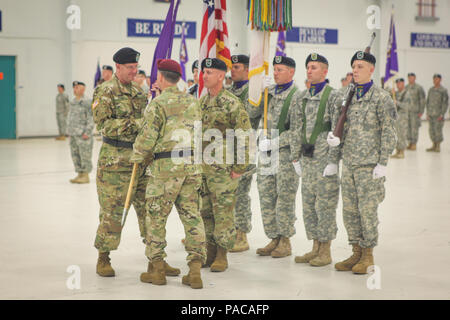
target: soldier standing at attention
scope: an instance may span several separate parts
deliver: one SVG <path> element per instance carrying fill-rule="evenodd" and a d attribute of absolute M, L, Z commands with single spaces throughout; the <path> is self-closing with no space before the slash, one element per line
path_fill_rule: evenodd
<path fill-rule="evenodd" d="M 132 171 L 132 165 L 130 158 L 133 152 L 133 144 L 142 124 L 143 119 L 142 115 L 147 103 L 147 97 L 133 80 L 138 70 L 139 53 L 131 48 L 125 47 L 116 52 L 113 57 L 113 61 L 116 62 L 116 73 L 110 81 L 105 82 L 98 87 L 98 92 L 92 105 L 94 119 L 98 130 L 103 135 L 103 143 L 100 150 L 97 168 L 97 190 L 100 207 L 100 221 L 97 231 L 95 242 L 95 247 L 100 252 L 97 264 L 97 273 L 101 276 L 110 277 L 116 275 L 110 263 L 109 252 L 118 248 L 122 229 L 121 222 L 124 206 Z M 145 239 L 145 195 L 148 179 L 145 175 L 146 163 L 140 165 L 134 185 L 132 203 L 137 214 L 141 238 Z M 174 270 L 174 274 L 178 275 L 180 270 Z"/>
<path fill-rule="evenodd" d="M 442 78 L 440 74 L 435 74 L 433 77 L 434 86 L 429 89 L 427 97 L 427 102 L 426 107 L 427 113 L 427 117 L 429 121 L 429 134 L 433 144 L 433 146 L 425 150 L 430 152 L 440 152 L 440 143 L 444 140 L 443 136 L 444 116 L 447 111 L 448 107 L 448 93 L 447 89 L 441 86 L 441 80 Z"/>
<path fill-rule="evenodd" d="M 256 166 L 252 164 L 247 168 L 247 172 L 240 177 L 238 186 L 236 192 L 236 201 L 235 212 L 236 232 L 237 230 L 235 246 L 229 252 L 241 252 L 249 249 L 249 245 L 247 239 L 247 235 L 251 230 L 252 227 L 251 222 L 251 200 L 249 195 L 251 184 L 256 167 Z M 256 108 L 249 104 L 248 99 L 248 87 L 249 57 L 245 55 L 233 55 L 231 58 L 232 64 L 231 75 L 233 82 L 233 84 L 229 91 L 239 98 L 249 116 L 252 129 L 257 130 L 261 117 L 261 108 Z"/>
<path fill-rule="evenodd" d="M 65 140 L 65 135 L 67 134 L 66 129 L 67 116 L 69 111 L 69 100 L 68 96 L 65 92 L 65 88 L 63 84 L 58 84 L 57 87 L 58 93 L 56 97 L 56 114 L 57 122 L 58 126 L 59 136 L 54 139 L 59 140 Z"/>
<path fill-rule="evenodd" d="M 273 63 L 275 85 L 270 86 L 268 90 L 270 102 L 268 103 L 267 138 L 263 139 L 259 144 L 260 151 L 269 153 L 271 158 L 278 157 L 279 165 L 271 172 L 265 172 L 273 166 L 261 164 L 261 157 L 260 157 L 257 176 L 257 183 L 259 194 L 261 211 L 265 234 L 271 240 L 269 244 L 262 248 L 258 248 L 256 253 L 262 256 L 271 256 L 275 259 L 291 255 L 291 246 L 289 238 L 295 235 L 295 199 L 299 183 L 299 180 L 291 160 L 291 152 L 289 139 L 291 123 L 290 112 L 301 107 L 300 102 L 300 93 L 293 80 L 296 65 L 294 60 L 289 57 L 275 56 Z M 269 85 L 266 77 L 263 86 Z M 278 130 L 279 136 L 271 136 Z"/>
<path fill-rule="evenodd" d="M 338 91 L 333 89 L 327 84 L 325 79 L 328 72 L 328 60 L 323 56 L 316 53 L 311 53 L 306 60 L 307 79 L 311 82 L 311 88 L 302 94 L 301 107 L 293 110 L 292 122 L 293 126 L 290 138 L 291 156 L 296 172 L 302 179 L 302 185 L 301 189 L 303 208 L 303 217 L 308 240 L 313 240 L 313 247 L 311 251 L 302 256 L 295 257 L 295 263 L 308 263 L 313 266 L 324 266 L 330 264 L 332 260 L 330 250 L 331 241 L 335 239 L 337 231 L 336 218 L 336 212 L 339 196 L 339 187 L 338 168 L 337 164 L 328 164 L 329 151 L 330 147 L 327 143 L 327 135 L 331 128 L 331 122 L 335 107 L 335 103 L 338 96 Z"/>
<path fill-rule="evenodd" d="M 390 157 L 392 158 L 397 159 L 402 159 L 405 157 L 404 152 L 407 146 L 408 117 L 409 96 L 410 92 L 405 89 L 405 83 L 403 78 L 395 80 L 397 87 L 398 91 L 396 93 L 396 97 L 395 101 L 397 109 L 398 118 L 396 122 L 397 140 L 396 153 Z"/>
<path fill-rule="evenodd" d="M 359 51 L 354 54 L 351 60 L 351 65 L 353 69 L 353 76 L 356 83 L 356 92 L 351 101 L 347 114 L 347 118 L 341 143 L 340 139 L 330 134 L 327 140 L 331 146 L 339 146 L 331 150 L 330 163 L 337 165 L 341 155 L 343 161 L 342 184 L 343 214 L 344 224 L 348 234 L 349 243 L 353 246 L 353 255 L 349 258 L 336 264 L 335 268 L 340 271 L 351 271 L 358 274 L 366 274 L 368 267 L 374 265 L 373 248 L 378 244 L 378 206 L 383 200 L 385 196 L 385 190 L 384 185 L 388 160 L 396 144 L 395 122 L 397 115 L 393 101 L 388 92 L 376 86 L 371 79 L 375 68 L 376 59 L 372 54 Z M 336 111 L 332 127 L 335 127 L 340 113 Z"/>
<path fill-rule="evenodd" d="M 207 246 L 207 259 L 204 267 L 209 267 L 212 272 L 223 272 L 228 268 L 227 251 L 233 248 L 236 237 L 236 232 L 234 214 L 236 189 L 239 182 L 239 178 L 246 170 L 248 166 L 248 143 L 246 139 L 243 160 L 239 158 L 242 153 L 235 146 L 232 151 L 227 149 L 227 131 L 233 129 L 236 137 L 240 134 L 237 130 L 247 131 L 251 129 L 250 120 L 244 107 L 238 98 L 223 88 L 223 82 L 227 69 L 225 62 L 216 58 L 207 58 L 202 61 L 201 66 L 203 73 L 204 86 L 208 89 L 208 93 L 200 99 L 200 103 L 202 111 L 202 120 L 204 139 L 208 140 L 207 135 L 213 141 L 209 144 L 204 140 L 203 145 L 203 158 L 204 166 L 202 198 L 202 207 L 201 212 L 205 227 Z M 229 156 L 233 161 L 229 164 Z"/>
<path fill-rule="evenodd" d="M 92 170 L 93 131 L 94 125 L 91 107 L 91 100 L 84 97 L 85 87 L 85 83 L 79 82 L 75 89 L 75 96 L 70 103 L 70 108 L 67 121 L 67 133 L 70 137 L 70 147 L 72 159 L 75 167 L 75 170 L 78 174 L 76 178 L 70 180 L 71 183 L 77 183 L 81 184 L 85 183 L 89 183 L 89 174 Z"/>
<path fill-rule="evenodd" d="M 139 70 L 137 75 L 136 76 L 134 81 L 137 82 L 137 83 L 144 92 L 146 94 L 150 93 L 149 92 L 149 87 L 147 86 L 146 79 L 146 74 L 144 70 Z"/>
<path fill-rule="evenodd" d="M 420 85 L 415 82 L 416 78 L 415 73 L 408 73 L 408 84 L 406 87 L 406 91 L 408 91 L 409 98 L 408 115 L 408 131 L 407 138 L 410 144 L 407 146 L 407 150 L 415 151 L 419 133 L 419 128 L 421 124 L 421 118 L 425 108 L 425 93 L 424 89 Z"/>
<path fill-rule="evenodd" d="M 184 226 L 186 238 L 185 248 L 188 253 L 187 259 L 190 270 L 188 275 L 183 278 L 183 284 L 189 285 L 193 288 L 203 288 L 200 272 L 201 266 L 206 260 L 204 224 L 200 214 L 200 190 L 202 182 L 202 165 L 193 163 L 194 137 L 194 121 L 201 121 L 201 110 L 197 99 L 188 94 L 178 90 L 177 84 L 181 76 L 181 67 L 175 60 L 164 59 L 157 62 L 158 74 L 156 84 L 157 97 L 151 101 L 145 110 L 143 127 L 137 137 L 133 147 L 134 151 L 130 161 L 134 163 L 142 163 L 149 159 L 154 159 L 148 169 L 151 173 L 147 186 L 146 195 L 146 219 L 147 245 L 146 254 L 153 265 L 153 271 L 141 274 L 141 281 L 161 285 L 166 285 L 164 258 L 167 256 L 164 250 L 167 244 L 166 239 L 166 222 L 174 204 Z M 172 137 L 183 132 L 184 137 L 178 137 L 185 142 L 181 144 Z"/>
<path fill-rule="evenodd" d="M 192 71 L 194 80 L 194 84 L 190 87 L 188 89 L 188 93 L 194 96 L 195 97 L 197 97 L 198 85 L 199 78 L 198 77 L 198 59 L 197 61 L 196 59 L 192 65 Z"/>

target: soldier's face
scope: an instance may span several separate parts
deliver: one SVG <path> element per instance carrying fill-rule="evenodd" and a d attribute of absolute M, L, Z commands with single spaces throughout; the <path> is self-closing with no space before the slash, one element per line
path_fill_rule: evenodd
<path fill-rule="evenodd" d="M 102 70 L 102 79 L 106 80 L 104 81 L 109 81 L 112 77 L 112 71 L 110 70 Z"/>
<path fill-rule="evenodd" d="M 355 60 L 353 63 L 352 67 L 353 71 L 353 77 L 356 83 L 360 84 L 364 84 L 369 82 L 374 71 L 374 65 L 365 61 L 361 60 Z"/>
<path fill-rule="evenodd" d="M 199 80 L 198 75 L 198 69 L 196 69 L 198 68 L 194 69 L 193 75 L 194 79 L 194 83 L 198 83 Z"/>
<path fill-rule="evenodd" d="M 307 70 L 307 78 L 310 83 L 315 84 L 325 81 L 325 80 L 328 70 L 325 64 L 320 62 L 314 61 L 310 61 L 307 65 L 306 72 Z"/>
<path fill-rule="evenodd" d="M 404 82 L 402 81 L 396 83 L 397 87 L 397 88 L 399 91 L 403 91 L 403 90 L 405 86 Z"/>
<path fill-rule="evenodd" d="M 433 80 L 434 85 L 437 87 L 439 86 L 441 82 L 441 78 L 437 77 L 434 77 Z"/>
<path fill-rule="evenodd" d="M 85 86 L 81 85 L 79 85 L 75 88 L 77 88 L 77 90 L 76 94 L 79 96 L 83 96 L 85 92 Z"/>
<path fill-rule="evenodd" d="M 415 83 L 415 76 L 408 76 L 408 83 L 412 85 L 413 84 Z"/>
<path fill-rule="evenodd" d="M 65 91 L 64 90 L 63 88 L 58 86 L 57 89 L 60 94 L 61 94 Z"/>
<path fill-rule="evenodd" d="M 274 79 L 275 83 L 279 85 L 288 83 L 292 80 L 295 73 L 295 69 L 287 66 L 285 65 L 276 64 L 274 67 Z"/>
<path fill-rule="evenodd" d="M 116 64 L 116 72 L 117 76 L 122 83 L 130 83 L 135 77 L 138 71 L 138 63 L 129 63 L 127 64 Z"/>
<path fill-rule="evenodd" d="M 241 63 L 236 63 L 232 65 L 231 72 L 231 78 L 233 82 L 237 82 L 241 81 L 248 80 L 248 67 Z"/>
<path fill-rule="evenodd" d="M 218 86 L 221 82 L 222 84 L 225 77 L 225 72 L 217 69 L 209 68 L 204 68 L 203 71 L 203 76 L 204 86 L 209 89 Z"/>

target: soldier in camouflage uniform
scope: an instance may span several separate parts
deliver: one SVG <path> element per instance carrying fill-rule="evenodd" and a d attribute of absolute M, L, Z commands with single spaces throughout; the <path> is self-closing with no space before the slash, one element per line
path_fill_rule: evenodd
<path fill-rule="evenodd" d="M 257 180 L 264 231 L 271 240 L 267 246 L 257 249 L 256 253 L 263 256 L 271 256 L 275 258 L 285 257 L 291 255 L 291 246 L 289 238 L 295 235 L 295 199 L 299 183 L 299 180 L 291 160 L 291 152 L 289 139 L 291 124 L 290 112 L 301 107 L 299 98 L 301 94 L 293 80 L 295 72 L 295 61 L 288 57 L 276 56 L 273 61 L 275 85 L 271 85 L 268 89 L 270 102 L 268 103 L 267 136 L 259 142 L 260 154 L 257 176 Z M 267 156 L 271 159 L 269 164 L 262 160 Z M 268 86 L 267 77 L 264 81 L 264 87 Z M 278 167 L 275 163 L 278 158 Z M 278 129 L 278 136 L 275 134 Z"/>
<path fill-rule="evenodd" d="M 254 172 L 256 171 L 256 165 L 250 164 L 247 170 L 240 178 L 236 193 L 235 219 L 237 232 L 235 245 L 229 252 L 241 252 L 249 249 L 249 245 L 247 239 L 247 234 L 252 230 L 251 219 L 251 201 L 249 195 Z M 233 80 L 233 84 L 229 91 L 239 98 L 246 110 L 249 116 L 252 129 L 257 130 L 261 118 L 260 109 L 252 106 L 248 101 L 248 73 L 249 57 L 245 55 L 233 55 L 231 58 L 232 63 L 231 76 Z"/>
<path fill-rule="evenodd" d="M 95 241 L 95 247 L 99 252 L 99 258 L 97 264 L 97 273 L 102 276 L 114 276 L 115 272 L 111 267 L 109 255 L 110 251 L 118 249 L 122 229 L 121 222 L 125 201 L 131 177 L 132 167 L 130 160 L 133 144 L 142 124 L 142 114 L 147 103 L 147 97 L 139 87 L 133 81 L 138 68 L 139 53 L 131 48 L 122 48 L 112 57 L 116 64 L 116 73 L 112 79 L 100 85 L 92 105 L 94 119 L 98 130 L 103 136 L 103 143 L 100 150 L 97 167 L 97 190 L 100 207 L 100 220 Z M 145 195 L 148 179 L 145 175 L 146 163 L 140 165 L 134 185 L 132 203 L 137 214 L 141 237 L 145 240 Z"/>
<path fill-rule="evenodd" d="M 177 84 L 181 76 L 181 67 L 176 61 L 167 59 L 157 61 L 158 73 L 156 85 L 161 93 L 146 107 L 144 115 L 144 124 L 133 146 L 133 154 L 130 161 L 134 163 L 143 163 L 148 159 L 153 160 L 147 170 L 150 175 L 146 191 L 146 254 L 153 265 L 153 271 L 141 274 L 141 281 L 161 285 L 166 285 L 164 258 L 167 256 L 164 250 L 166 246 L 166 222 L 174 204 L 184 226 L 186 238 L 185 247 L 190 268 L 189 274 L 183 278 L 183 283 L 194 288 L 202 288 L 200 273 L 201 264 L 206 261 L 204 224 L 200 214 L 200 190 L 202 182 L 202 168 L 201 163 L 195 164 L 193 160 L 194 140 L 194 127 L 195 121 L 201 122 L 201 110 L 197 100 L 189 94 L 178 91 Z M 180 144 L 177 139 L 183 140 Z"/>
<path fill-rule="evenodd" d="M 403 78 L 395 80 L 397 87 L 398 91 L 396 93 L 394 102 L 396 103 L 398 118 L 396 122 L 397 142 L 396 153 L 390 157 L 397 159 L 402 159 L 405 157 L 404 152 L 407 146 L 408 119 L 408 107 L 410 104 L 410 92 L 405 89 L 405 83 Z"/>
<path fill-rule="evenodd" d="M 70 137 L 70 147 L 72 159 L 75 167 L 75 170 L 78 174 L 76 178 L 70 180 L 71 183 L 89 183 L 89 174 L 92 170 L 93 131 L 94 125 L 91 107 L 91 100 L 84 98 L 85 84 L 79 81 L 75 90 L 76 94 L 72 101 L 70 103 L 70 108 L 67 120 L 67 133 Z"/>
<path fill-rule="evenodd" d="M 67 134 L 66 129 L 67 117 L 69 110 L 69 100 L 68 96 L 65 92 L 65 88 L 63 84 L 57 84 L 58 93 L 56 99 L 56 114 L 57 122 L 58 126 L 59 136 L 54 139 L 59 140 L 65 140 L 65 135 Z"/>
<path fill-rule="evenodd" d="M 415 151 L 419 133 L 419 128 L 421 124 L 421 117 L 424 112 L 425 108 L 425 93 L 424 89 L 420 85 L 415 82 L 417 76 L 413 73 L 408 73 L 408 85 L 406 86 L 406 90 L 408 93 L 409 98 L 408 113 L 408 131 L 407 138 L 410 144 L 407 146 L 407 150 Z"/>
<path fill-rule="evenodd" d="M 445 122 L 444 117 L 447 111 L 448 107 L 448 93 L 447 89 L 441 86 L 441 78 L 442 78 L 440 74 L 435 74 L 433 77 L 434 87 L 431 87 L 428 92 L 426 108 L 427 112 L 427 117 L 429 121 L 429 134 L 431 139 L 433 143 L 433 146 L 425 150 L 430 152 L 440 152 L 440 143 L 444 140 L 443 135 L 443 127 Z"/>
<path fill-rule="evenodd" d="M 200 99 L 200 103 L 202 111 L 203 130 L 204 134 L 203 150 L 204 173 L 203 177 L 202 204 L 201 212 L 205 227 L 207 246 L 207 259 L 204 265 L 214 272 L 224 272 L 228 266 L 227 251 L 233 248 L 236 236 L 235 221 L 233 211 L 235 204 L 235 192 L 241 175 L 246 171 L 248 164 L 248 142 L 246 138 L 244 150 L 235 147 L 231 150 L 227 150 L 227 140 L 226 133 L 227 129 L 233 129 L 237 138 L 239 134 L 236 130 L 248 131 L 251 127 L 248 115 L 244 107 L 238 98 L 223 88 L 223 80 L 228 67 L 224 62 L 215 58 L 202 60 L 201 67 L 205 87 L 208 89 L 208 93 Z M 238 155 L 245 156 L 244 160 Z M 210 140 L 214 141 L 208 144 Z M 228 161 L 231 156 L 232 160 Z"/>
<path fill-rule="evenodd" d="M 342 155 L 343 165 L 342 180 L 341 184 L 342 190 L 344 224 L 348 234 L 349 243 L 353 246 L 353 255 L 349 258 L 336 264 L 335 268 L 340 271 L 352 271 L 358 274 L 366 274 L 368 267 L 374 265 L 373 250 L 378 241 L 378 205 L 383 201 L 385 194 L 384 185 L 388 159 L 396 144 L 395 122 L 397 118 L 395 107 L 392 99 L 386 91 L 376 86 L 371 79 L 373 73 L 375 69 L 376 58 L 369 53 L 358 51 L 351 60 L 351 64 L 356 85 L 356 92 L 351 101 L 347 114 L 347 118 L 344 128 L 342 142 L 330 132 L 327 139 L 328 143 L 332 146 L 339 146 L 330 150 L 330 163 L 337 164 Z M 333 122 L 335 128 L 339 115 L 336 111 Z"/>
<path fill-rule="evenodd" d="M 336 218 L 336 211 L 339 195 L 339 187 L 338 166 L 334 164 L 328 164 L 328 154 L 330 148 L 327 143 L 327 135 L 331 128 L 331 122 L 339 92 L 333 89 L 326 83 L 325 78 L 328 72 L 328 61 L 325 57 L 312 52 L 306 59 L 307 78 L 311 83 L 311 88 L 301 94 L 301 107 L 292 111 L 292 132 L 290 138 L 291 156 L 298 175 L 302 177 L 302 187 L 303 217 L 308 240 L 313 240 L 313 250 L 304 255 L 295 257 L 295 263 L 308 263 L 313 266 L 325 266 L 332 262 L 330 250 L 331 241 L 335 239 L 337 231 Z"/>
<path fill-rule="evenodd" d="M 194 80 L 194 84 L 190 87 L 188 89 L 188 93 L 194 96 L 195 97 L 197 97 L 198 85 L 198 60 L 195 60 L 193 64 L 192 65 L 192 71 Z"/>

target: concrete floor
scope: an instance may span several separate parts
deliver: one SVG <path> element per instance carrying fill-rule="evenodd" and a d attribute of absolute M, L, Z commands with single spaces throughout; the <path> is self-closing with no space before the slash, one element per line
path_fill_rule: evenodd
<path fill-rule="evenodd" d="M 281 259 L 257 256 L 254 251 L 267 243 L 262 226 L 256 184 L 252 184 L 253 229 L 249 236 L 251 251 L 229 254 L 229 269 L 223 273 L 212 273 L 202 268 L 204 290 L 193 290 L 181 284 L 181 277 L 168 278 L 168 285 L 162 287 L 141 283 L 138 276 L 146 269 L 145 249 L 138 236 L 137 220 L 133 208 L 130 212 L 119 249 L 111 255 L 116 278 L 100 278 L 95 272 L 97 252 L 93 246 L 98 220 L 98 205 L 94 172 L 90 179 L 95 181 L 87 185 L 73 185 L 68 182 L 74 175 L 68 143 L 47 139 L 0 140 L 0 299 L 250 299 L 450 299 L 450 122 L 445 125 L 445 140 L 440 154 L 424 152 L 429 147 L 428 124 L 424 123 L 421 129 L 417 152 L 407 152 L 406 159 L 389 161 L 386 198 L 379 209 L 380 225 L 380 244 L 374 251 L 376 265 L 380 268 L 377 275 L 358 276 L 348 272 L 336 272 L 333 265 L 317 268 L 293 263 L 294 256 L 309 251 L 312 244 L 306 240 L 302 216 L 299 190 L 297 197 L 297 234 L 292 238 L 293 256 Z M 175 210 L 168 220 L 168 263 L 182 269 L 182 274 L 187 273 L 186 255 L 180 239 L 184 237 L 182 227 Z M 351 252 L 343 224 L 340 200 L 337 215 L 339 229 L 337 238 L 332 245 L 332 254 L 334 262 L 347 258 Z M 67 284 L 73 277 L 69 266 L 79 266 L 81 289 L 69 289 Z M 94 163 L 96 163 L 100 142 L 96 140 L 94 150 Z M 379 285 L 380 289 L 369 290 L 367 282 Z"/>

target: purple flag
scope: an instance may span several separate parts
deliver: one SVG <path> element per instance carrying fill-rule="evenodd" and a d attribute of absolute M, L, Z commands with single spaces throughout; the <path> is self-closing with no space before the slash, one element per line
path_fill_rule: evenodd
<path fill-rule="evenodd" d="M 94 80 L 94 88 L 96 87 L 101 78 L 101 71 L 99 63 L 99 62 L 98 60 L 97 67 L 97 68 Z"/>
<path fill-rule="evenodd" d="M 384 83 L 387 83 L 390 78 L 391 78 L 397 74 L 399 70 L 398 66 L 397 49 L 395 30 L 394 17 L 393 11 L 391 15 L 390 31 L 388 44 L 387 49 L 387 54 L 386 69 Z"/>
<path fill-rule="evenodd" d="M 160 59 L 170 59 L 171 55 L 174 33 L 175 27 L 176 17 L 180 0 L 178 0 L 174 10 L 174 0 L 171 0 L 170 6 L 157 44 L 155 49 L 152 66 L 150 78 L 150 86 L 156 81 L 157 75 L 157 61 Z M 154 98 L 155 94 L 152 90 L 152 97 Z"/>
<path fill-rule="evenodd" d="M 286 56 L 285 49 L 285 33 L 284 31 L 280 31 L 279 33 L 278 31 L 278 38 L 277 43 L 275 56 Z"/>
<path fill-rule="evenodd" d="M 180 48 L 180 55 L 179 59 L 182 73 L 182 78 L 186 83 L 185 64 L 189 61 L 186 43 L 185 38 L 185 25 L 183 22 L 182 27 L 181 43 Z"/>

